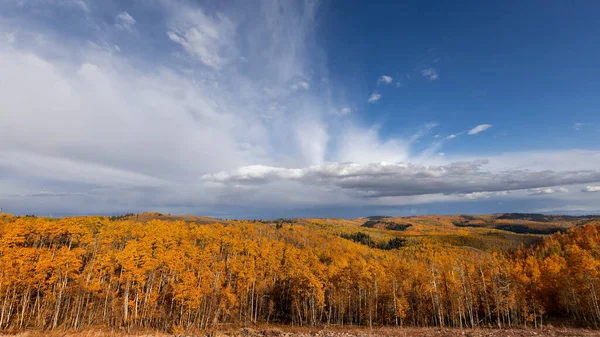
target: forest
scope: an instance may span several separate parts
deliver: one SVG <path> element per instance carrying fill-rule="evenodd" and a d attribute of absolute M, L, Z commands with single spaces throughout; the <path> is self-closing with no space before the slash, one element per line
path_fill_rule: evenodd
<path fill-rule="evenodd" d="M 521 219 L 446 217 L 363 219 L 283 219 L 276 221 L 250 221 L 176 217 L 157 215 L 93 216 L 56 218 L 2 214 L 0 218 L 0 329 L 78 329 L 93 326 L 152 329 L 168 332 L 196 329 L 211 330 L 223 323 L 240 324 L 269 323 L 302 326 L 380 326 L 491 327 L 498 328 L 522 326 L 537 328 L 549 323 L 592 328 L 600 328 L 600 222 L 596 219 L 560 219 L 545 225 L 564 228 L 550 235 L 514 233 L 494 227 L 511 222 L 538 230 L 543 224 Z M 480 223 L 479 227 L 455 226 L 459 223 Z M 374 220 L 384 221 L 379 229 Z"/>

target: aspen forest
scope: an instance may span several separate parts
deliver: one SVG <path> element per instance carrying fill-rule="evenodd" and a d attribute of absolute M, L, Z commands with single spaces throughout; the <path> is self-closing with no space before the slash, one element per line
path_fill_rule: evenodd
<path fill-rule="evenodd" d="M 478 227 L 460 227 L 452 217 L 414 219 L 400 231 L 382 228 L 404 218 L 363 225 L 367 219 L 346 220 L 324 219 L 283 219 L 275 221 L 204 220 L 197 222 L 163 216 L 85 217 L 48 218 L 2 214 L 0 218 L 0 329 L 78 329 L 98 325 L 116 328 L 145 328 L 168 332 L 190 329 L 212 329 L 222 324 L 278 324 L 309 326 L 487 327 L 499 328 L 525 326 L 536 329 L 554 321 L 589 328 L 600 328 L 600 222 L 592 219 L 576 222 L 553 234 L 537 235 L 512 247 L 506 238 L 497 246 L 478 248 L 453 236 L 475 237 L 484 233 L 497 238 L 506 232 Z M 395 237 L 400 244 L 379 247 L 348 239 L 348 233 L 364 233 L 378 243 Z M 430 229 L 438 228 L 436 236 Z"/>

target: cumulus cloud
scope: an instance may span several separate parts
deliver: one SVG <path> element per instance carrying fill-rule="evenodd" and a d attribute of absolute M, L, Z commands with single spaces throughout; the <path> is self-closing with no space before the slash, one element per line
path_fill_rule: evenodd
<path fill-rule="evenodd" d="M 421 70 L 421 75 L 431 81 L 436 80 L 439 78 L 439 75 L 436 69 L 431 67 L 427 68 L 425 68 Z"/>
<path fill-rule="evenodd" d="M 377 92 L 373 92 L 368 99 L 369 104 L 370 103 L 374 103 L 380 100 L 382 96 L 382 95 Z"/>
<path fill-rule="evenodd" d="M 600 192 L 600 186 L 587 186 L 582 189 L 582 192 Z"/>
<path fill-rule="evenodd" d="M 136 21 L 128 12 L 120 12 L 115 18 L 115 26 L 120 29 L 127 30 L 131 30 Z"/>
<path fill-rule="evenodd" d="M 390 84 L 393 80 L 394 79 L 390 76 L 386 75 L 382 75 L 378 80 L 378 83 Z"/>
<path fill-rule="evenodd" d="M 470 130 L 468 132 L 469 135 L 474 135 L 482 132 L 487 130 L 493 126 L 489 124 L 482 124 L 476 126 Z"/>

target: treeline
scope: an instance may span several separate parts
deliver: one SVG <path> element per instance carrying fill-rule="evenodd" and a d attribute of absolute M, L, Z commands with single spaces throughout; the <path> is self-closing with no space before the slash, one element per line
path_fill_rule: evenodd
<path fill-rule="evenodd" d="M 393 222 L 389 221 L 373 220 L 368 220 L 361 226 L 364 227 L 371 228 L 375 228 L 380 225 L 382 229 L 383 228 L 390 230 L 404 231 L 412 226 L 411 224 L 400 224 Z"/>
<path fill-rule="evenodd" d="M 600 288 L 600 237 L 598 226 L 588 225 L 549 237 L 536 247 L 508 255 L 426 243 L 403 245 L 400 249 L 382 250 L 353 242 L 330 232 L 286 225 L 279 229 L 265 224 L 240 222 L 226 226 L 152 220 L 145 223 L 131 220 L 114 220 L 104 217 L 80 217 L 56 219 L 1 215 L 0 220 L 0 329 L 38 329 L 77 328 L 101 325 L 112 327 L 151 328 L 166 331 L 189 329 L 210 329 L 221 323 L 275 322 L 300 325 L 322 324 L 475 327 L 540 326 L 553 318 L 596 329 L 600 323 L 600 309 L 597 295 Z"/>
<path fill-rule="evenodd" d="M 370 247 L 372 248 L 376 248 L 385 250 L 398 249 L 405 245 L 406 240 L 399 238 L 393 238 L 386 241 L 377 241 L 373 240 L 369 234 L 361 232 L 354 233 L 349 234 L 345 233 L 340 234 L 341 237 Z"/>
<path fill-rule="evenodd" d="M 531 225 L 514 223 L 506 224 L 496 224 L 492 223 L 490 224 L 474 223 L 459 221 L 453 221 L 453 225 L 457 227 L 489 228 L 501 230 L 519 234 L 529 234 L 546 235 L 553 234 L 559 232 L 565 233 L 567 229 L 559 226 L 551 226 L 549 225 L 541 227 L 535 227 Z M 593 219 L 585 219 L 583 223 L 588 223 L 594 221 Z"/>

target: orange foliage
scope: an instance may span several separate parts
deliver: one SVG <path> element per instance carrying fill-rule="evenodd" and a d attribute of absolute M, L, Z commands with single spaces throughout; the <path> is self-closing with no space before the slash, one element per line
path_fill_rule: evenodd
<path fill-rule="evenodd" d="M 94 325 L 151 328 L 167 331 L 196 328 L 208 329 L 219 323 L 276 322 L 301 325 L 329 324 L 439 326 L 446 327 L 540 325 L 546 320 L 558 317 L 593 326 L 600 324 L 600 309 L 597 296 L 600 288 L 600 236 L 597 226 L 587 225 L 548 237 L 537 246 L 512 253 L 494 253 L 424 241 L 387 251 L 371 248 L 341 238 L 330 231 L 301 226 L 279 226 L 239 221 L 229 225 L 217 224 L 207 225 L 177 221 L 120 219 L 113 221 L 106 217 L 77 217 L 56 219 L 0 215 L 0 328 L 77 328 Z M 312 219 L 310 223 L 316 226 L 334 226 L 324 220 Z"/>

